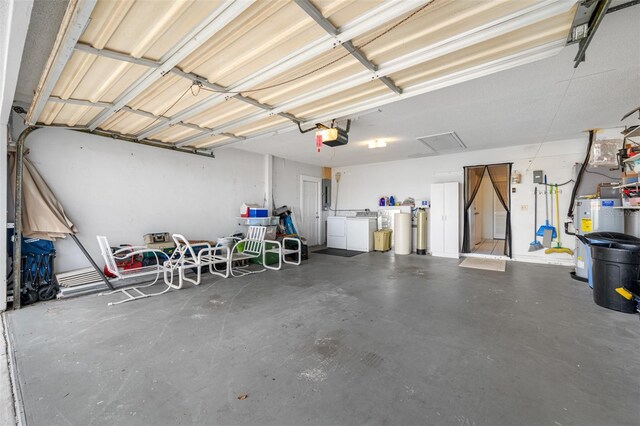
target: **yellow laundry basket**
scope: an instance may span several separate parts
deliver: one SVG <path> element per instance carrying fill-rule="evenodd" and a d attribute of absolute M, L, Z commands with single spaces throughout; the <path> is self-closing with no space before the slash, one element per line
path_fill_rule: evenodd
<path fill-rule="evenodd" d="M 379 230 L 374 232 L 374 250 L 377 251 L 384 252 L 390 250 L 391 246 L 391 239 L 392 231 L 389 229 Z"/>

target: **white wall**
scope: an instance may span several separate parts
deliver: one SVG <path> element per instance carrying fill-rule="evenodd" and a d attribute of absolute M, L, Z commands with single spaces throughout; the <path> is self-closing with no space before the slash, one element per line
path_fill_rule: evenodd
<path fill-rule="evenodd" d="M 336 168 L 333 172 L 342 171 L 340 186 L 339 204 L 341 209 L 376 209 L 378 200 L 381 195 L 394 194 L 399 201 L 410 196 L 416 198 L 430 198 L 430 184 L 456 181 L 463 183 L 463 166 L 508 162 L 513 162 L 513 170 L 522 173 L 522 183 L 515 185 L 516 191 L 511 197 L 513 240 L 513 254 L 515 259 L 540 262 L 571 264 L 572 260 L 568 254 L 553 254 L 547 255 L 542 251 L 529 253 L 528 248 L 532 239 L 533 227 L 533 194 L 532 171 L 540 169 L 547 174 L 549 182 L 561 183 L 573 178 L 572 173 L 573 165 L 583 160 L 587 144 L 587 138 L 570 140 L 487 150 L 466 152 L 457 154 L 364 165 Z M 572 185 L 561 187 L 560 202 L 561 221 L 564 220 L 571 193 Z M 574 248 L 574 238 L 561 232 L 563 247 Z M 538 221 L 544 213 L 543 199 L 539 198 Z M 334 180 L 333 187 L 334 204 L 336 183 Z M 462 231 L 462 212 L 460 223 Z"/>
<path fill-rule="evenodd" d="M 143 235 L 152 232 L 180 233 L 192 239 L 213 239 L 230 234 L 239 229 L 236 221 L 242 201 L 262 204 L 264 197 L 263 155 L 231 149 L 220 150 L 215 159 L 158 149 L 60 129 L 47 128 L 35 131 L 28 139 L 26 144 L 30 151 L 29 158 L 61 202 L 67 214 L 79 230 L 78 237 L 98 263 L 102 264 L 95 236 L 106 235 L 112 245 L 126 243 L 141 244 Z M 68 238 L 55 243 L 58 254 L 56 269 L 61 272 L 89 265 L 73 242 Z"/>
<path fill-rule="evenodd" d="M 244 202 L 263 204 L 265 199 L 266 163 L 264 155 L 228 148 L 217 150 L 215 159 L 149 147 L 61 129 L 46 128 L 35 131 L 28 139 L 26 145 L 30 152 L 28 156 L 63 205 L 67 214 L 79 230 L 78 237 L 98 263 L 102 264 L 95 236 L 106 235 L 113 246 L 124 243 L 141 244 L 143 235 L 152 232 L 181 233 L 192 239 L 215 239 L 244 229 L 236 225 L 240 205 Z M 272 175 L 273 195 L 277 206 L 287 204 L 299 213 L 299 187 L 300 175 L 321 176 L 321 168 L 273 157 Z M 56 270 L 63 271 L 88 266 L 88 262 L 70 238 L 56 242 L 57 257 Z M 14 135 L 24 126 L 15 125 Z"/>

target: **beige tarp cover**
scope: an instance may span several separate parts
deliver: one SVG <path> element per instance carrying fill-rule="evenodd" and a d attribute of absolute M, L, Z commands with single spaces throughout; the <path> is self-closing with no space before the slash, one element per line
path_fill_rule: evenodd
<path fill-rule="evenodd" d="M 53 241 L 59 238 L 63 238 L 68 234 L 74 234 L 78 232 L 76 228 L 65 214 L 63 207 L 30 161 L 25 156 L 23 164 L 23 188 L 22 213 L 23 237 L 38 238 Z M 15 153 L 9 153 L 10 178 L 12 194 L 15 198 L 16 167 L 15 162 Z"/>

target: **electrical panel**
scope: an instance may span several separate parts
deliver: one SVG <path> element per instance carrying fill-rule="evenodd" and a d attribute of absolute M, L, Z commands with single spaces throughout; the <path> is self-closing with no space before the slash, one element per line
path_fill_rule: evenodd
<path fill-rule="evenodd" d="M 542 170 L 537 170 L 533 171 L 533 183 L 536 184 L 543 184 L 544 182 L 544 174 Z"/>
<path fill-rule="evenodd" d="M 322 179 L 322 207 L 324 211 L 328 210 L 331 206 L 331 179 Z"/>

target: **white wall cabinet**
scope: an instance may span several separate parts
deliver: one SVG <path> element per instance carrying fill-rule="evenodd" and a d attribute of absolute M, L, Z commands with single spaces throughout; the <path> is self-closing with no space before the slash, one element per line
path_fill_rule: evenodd
<path fill-rule="evenodd" d="M 451 183 L 431 184 L 430 232 L 430 249 L 433 256 L 459 258 L 459 185 L 456 181 Z"/>

